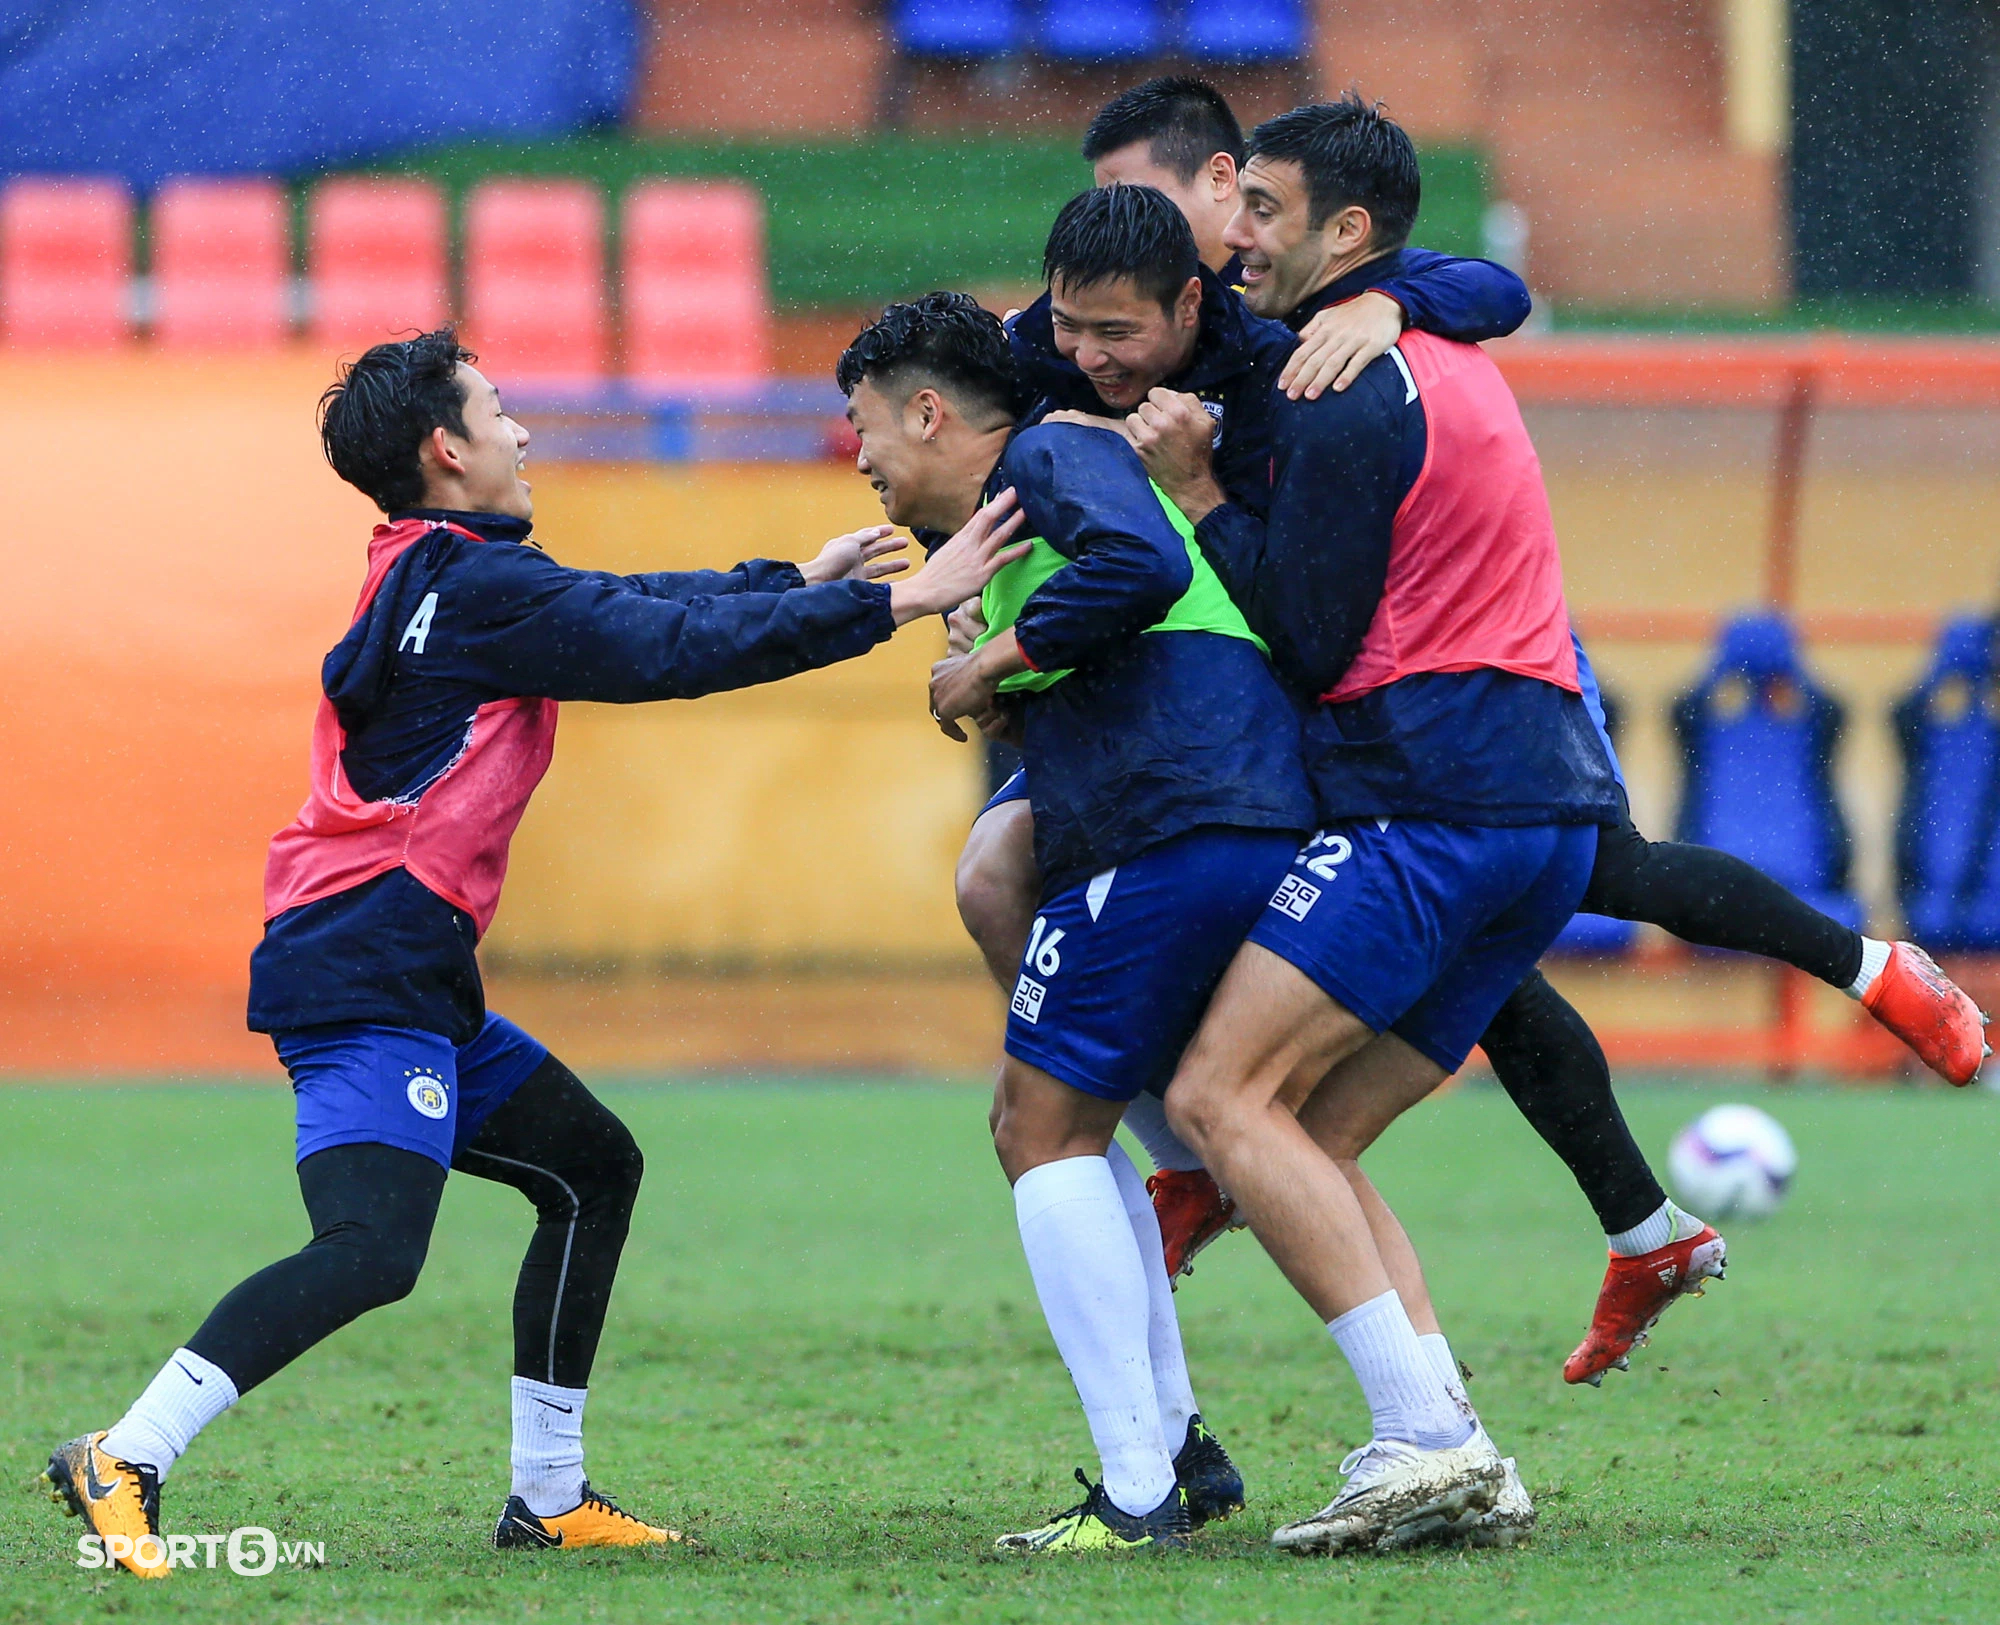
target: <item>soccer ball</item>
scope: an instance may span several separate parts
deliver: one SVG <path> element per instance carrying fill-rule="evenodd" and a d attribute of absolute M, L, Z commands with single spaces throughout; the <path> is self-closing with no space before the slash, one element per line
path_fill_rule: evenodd
<path fill-rule="evenodd" d="M 1669 1151 L 1669 1174 L 1681 1200 L 1691 1211 L 1706 1219 L 1768 1216 L 1779 1208 L 1798 1162 L 1794 1147 L 1785 1130 L 1773 1117 L 1754 1107 L 1733 1104 L 1714 1107 L 1681 1131 Z"/>

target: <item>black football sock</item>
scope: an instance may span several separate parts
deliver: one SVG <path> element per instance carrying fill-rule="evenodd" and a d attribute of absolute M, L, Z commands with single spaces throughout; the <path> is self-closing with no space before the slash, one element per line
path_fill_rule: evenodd
<path fill-rule="evenodd" d="M 643 1172 L 643 1159 L 627 1128 L 552 1055 L 484 1123 L 453 1164 L 457 1170 L 515 1187 L 536 1205 L 537 1222 L 519 1273 L 514 1304 L 515 1375 L 572 1390 L 586 1388 Z"/>
<path fill-rule="evenodd" d="M 1524 1117 L 1568 1168 L 1607 1234 L 1630 1230 L 1660 1208 L 1666 1195 L 1632 1136 L 1613 1093 L 1608 1065 L 1600 1045 L 1584 1020 L 1538 971 L 1532 972 L 1511 995 L 1480 1040 L 1497 1077 Z"/>

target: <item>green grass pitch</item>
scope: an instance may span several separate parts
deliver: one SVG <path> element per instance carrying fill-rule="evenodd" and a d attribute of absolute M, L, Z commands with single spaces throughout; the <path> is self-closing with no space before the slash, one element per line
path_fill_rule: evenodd
<path fill-rule="evenodd" d="M 1636 1371 L 1595 1391 L 1565 1388 L 1557 1369 L 1584 1326 L 1603 1256 L 1581 1200 L 1499 1093 L 1467 1087 L 1415 1113 L 1371 1159 L 1420 1246 L 1482 1412 L 1542 1504 L 1542 1532 L 1520 1551 L 1301 1562 L 1269 1551 L 1269 1528 L 1322 1502 L 1366 1415 L 1330 1341 L 1243 1235 L 1218 1243 L 1180 1297 L 1198 1395 L 1247 1474 L 1251 1508 L 1179 1558 L 995 1560 L 989 1541 L 1069 1502 L 1088 1437 L 1031 1295 L 976 1088 L 850 1082 L 606 1087 L 646 1149 L 650 1171 L 592 1392 L 591 1476 L 630 1505 L 700 1536 L 702 1552 L 497 1554 L 485 1544 L 506 1487 L 509 1290 L 526 1210 L 514 1193 L 455 1179 L 415 1296 L 344 1331 L 210 1429 L 167 1486 L 166 1529 L 213 1533 L 253 1524 L 326 1546 L 327 1566 L 251 1578 L 196 1570 L 155 1587 L 74 1567 L 77 1526 L 35 1495 L 34 1477 L 52 1442 L 110 1421 L 222 1290 L 305 1236 L 289 1165 L 289 1098 L 274 1087 L 0 1089 L 1 1417 L 11 1489 L 0 1501 L 0 1620 L 447 1621 L 1345 1621 L 1989 1621 L 2000 1617 L 1996 1239 L 2000 1104 L 1986 1095 L 1735 1091 L 1774 1108 L 1799 1142 L 1803 1166 L 1791 1204 L 1774 1222 L 1733 1230 L 1730 1280 L 1670 1315 Z M 1630 1089 L 1627 1107 L 1650 1149 L 1716 1093 L 1664 1086 Z"/>

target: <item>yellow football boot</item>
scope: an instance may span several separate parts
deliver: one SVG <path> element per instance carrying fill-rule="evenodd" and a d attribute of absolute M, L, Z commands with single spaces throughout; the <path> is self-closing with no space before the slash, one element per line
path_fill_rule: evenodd
<path fill-rule="evenodd" d="M 579 1506 L 567 1512 L 545 1517 L 534 1514 L 520 1497 L 510 1495 L 493 1536 L 494 1547 L 502 1549 L 618 1547 L 681 1543 L 685 1538 L 678 1530 L 650 1525 L 617 1507 L 611 1500 L 593 1491 L 586 1481 Z"/>
<path fill-rule="evenodd" d="M 80 1517 L 103 1541 L 106 1554 L 134 1574 L 145 1579 L 166 1578 L 170 1573 L 167 1549 L 158 1531 L 160 1476 L 152 1466 L 131 1464 L 107 1455 L 100 1447 L 108 1429 L 70 1439 L 54 1452 L 42 1477 L 51 1487 L 51 1499 L 64 1506 L 68 1515 Z"/>
<path fill-rule="evenodd" d="M 1187 1490 L 1178 1482 L 1159 1506 L 1143 1516 L 1126 1513 L 1110 1500 L 1102 1484 L 1093 1485 L 1080 1468 L 1075 1475 L 1088 1492 L 1085 1501 L 1034 1529 L 997 1538 L 996 1550 L 1011 1552 L 1153 1550 L 1186 1550 L 1189 1544 L 1190 1524 Z"/>

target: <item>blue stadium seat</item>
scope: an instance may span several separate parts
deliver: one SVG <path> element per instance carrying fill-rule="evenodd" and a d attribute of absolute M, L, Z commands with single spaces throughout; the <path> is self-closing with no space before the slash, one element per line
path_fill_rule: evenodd
<path fill-rule="evenodd" d="M 1167 41 L 1161 6 L 1154 0 L 1044 0 L 1039 16 L 1035 44 L 1047 56 L 1070 61 L 1103 62 L 1143 59 L 1159 54 Z"/>
<path fill-rule="evenodd" d="M 1181 44 L 1191 57 L 1202 63 L 1254 63 L 1298 60 L 1307 54 L 1309 32 L 1305 8 L 1298 0 L 1189 0 L 1181 20 Z"/>
<path fill-rule="evenodd" d="M 1002 56 L 1021 50 L 1026 42 L 1025 22 L 1018 0 L 900 0 L 891 8 L 891 30 L 898 49 L 903 55 L 962 60 L 973 60 Z"/>
<path fill-rule="evenodd" d="M 1851 840 L 1833 791 L 1832 760 L 1844 723 L 1843 709 L 1812 680 L 1800 662 L 1792 627 L 1776 615 L 1744 615 L 1725 627 L 1714 664 L 1704 680 L 1677 702 L 1672 715 L 1686 770 L 1678 839 L 1721 848 L 1750 862 L 1829 915 L 1858 929 L 1864 912 L 1847 890 Z"/>
<path fill-rule="evenodd" d="M 2000 690 L 1996 690 L 1994 622 L 1966 617 L 1946 624 L 1926 677 L 1895 707 L 1894 718 L 1906 769 L 1897 833 L 1898 889 L 1911 937 L 1937 950 L 2000 950 L 2000 850 L 1995 838 L 2000 812 Z"/>

